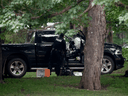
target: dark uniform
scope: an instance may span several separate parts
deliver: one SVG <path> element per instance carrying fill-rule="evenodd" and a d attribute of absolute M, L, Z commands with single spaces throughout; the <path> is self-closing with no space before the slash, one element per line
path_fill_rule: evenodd
<path fill-rule="evenodd" d="M 50 75 L 51 73 L 53 64 L 55 64 L 55 71 L 58 77 L 60 73 L 60 68 L 63 62 L 64 56 L 66 56 L 66 43 L 64 39 L 63 40 L 64 34 L 61 33 L 58 39 L 57 37 L 56 40 L 54 42 L 51 53 L 49 62 L 48 69 L 50 69 Z"/>

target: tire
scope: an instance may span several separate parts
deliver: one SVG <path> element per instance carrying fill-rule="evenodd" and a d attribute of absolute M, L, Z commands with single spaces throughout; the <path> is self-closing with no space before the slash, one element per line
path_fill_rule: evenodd
<path fill-rule="evenodd" d="M 9 76 L 13 78 L 19 78 L 23 77 L 26 73 L 27 69 L 27 65 L 26 65 L 25 61 L 19 58 L 15 58 L 11 60 L 10 60 L 8 64 L 7 65 L 7 71 Z"/>
<path fill-rule="evenodd" d="M 103 63 L 101 70 L 101 74 L 111 74 L 113 72 L 115 64 L 114 66 L 114 62 L 112 58 L 108 56 L 104 56 L 103 59 L 102 63 Z"/>

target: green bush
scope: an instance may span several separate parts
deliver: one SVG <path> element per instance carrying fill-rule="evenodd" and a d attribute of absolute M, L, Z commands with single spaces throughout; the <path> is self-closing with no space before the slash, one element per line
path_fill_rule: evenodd
<path fill-rule="evenodd" d="M 128 48 L 122 48 L 122 54 L 124 58 L 126 58 L 127 61 L 128 59 Z"/>

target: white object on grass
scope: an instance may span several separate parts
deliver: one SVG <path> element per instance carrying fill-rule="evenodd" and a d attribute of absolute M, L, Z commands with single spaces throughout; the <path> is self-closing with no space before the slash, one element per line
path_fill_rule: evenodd
<path fill-rule="evenodd" d="M 45 69 L 43 68 L 39 69 L 37 69 L 36 72 L 36 77 L 44 77 L 45 75 Z"/>
<path fill-rule="evenodd" d="M 82 72 L 73 72 L 75 76 L 82 76 Z"/>

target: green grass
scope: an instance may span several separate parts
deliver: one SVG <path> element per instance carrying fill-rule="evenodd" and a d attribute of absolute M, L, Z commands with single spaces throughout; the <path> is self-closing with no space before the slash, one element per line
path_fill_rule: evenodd
<path fill-rule="evenodd" d="M 125 73 L 126 70 L 128 70 L 128 62 L 125 62 L 124 66 L 126 66 L 123 68 L 115 71 L 111 74 L 103 75 L 101 77 L 101 84 L 103 88 L 102 90 L 98 91 L 91 91 L 83 89 L 78 89 L 78 86 L 80 82 L 81 78 L 82 77 L 74 76 L 58 76 L 58 78 L 54 72 L 51 73 L 53 74 L 49 77 L 41 78 L 37 78 L 36 76 L 36 72 L 28 72 L 23 78 L 19 79 L 9 78 L 5 78 L 5 84 L 0 84 L 0 96 L 128 96 L 128 77 L 122 77 Z M 125 51 L 122 55 L 127 56 L 126 52 Z"/>
<path fill-rule="evenodd" d="M 28 72 L 23 78 L 19 79 L 9 78 L 5 78 L 5 84 L 0 84 L 0 96 L 128 96 L 128 90 L 127 92 L 128 86 L 128 78 L 120 76 L 124 75 L 125 69 L 127 66 L 128 69 L 128 63 L 125 63 L 126 66 L 125 67 L 121 69 L 122 74 L 118 74 L 118 72 L 119 70 L 115 71 L 111 74 L 106 75 L 102 75 L 101 77 L 101 81 L 102 87 L 103 85 L 105 89 L 100 91 L 91 91 L 83 89 L 78 89 L 77 87 L 79 84 L 81 77 L 76 76 L 58 76 L 58 78 L 54 72 L 51 73 L 53 74 L 49 77 L 41 78 L 36 78 L 36 73 L 34 72 Z"/>

